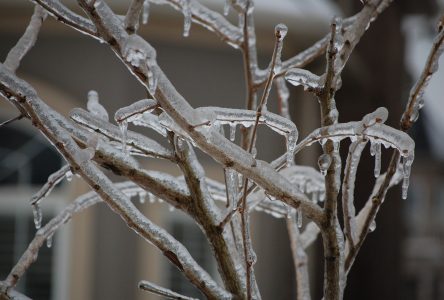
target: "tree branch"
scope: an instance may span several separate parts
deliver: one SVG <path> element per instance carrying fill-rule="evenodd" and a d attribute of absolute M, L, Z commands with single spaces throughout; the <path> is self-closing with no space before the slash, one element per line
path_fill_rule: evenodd
<path fill-rule="evenodd" d="M 34 45 L 37 39 L 38 34 L 40 30 L 41 26 L 47 15 L 45 11 L 40 6 L 36 5 L 34 8 L 34 12 L 31 18 L 30 22 L 25 31 L 23 35 L 19 40 L 15 46 L 10 50 L 4 63 L 4 66 L 10 70 L 15 73 L 20 63 L 23 58 L 29 51 Z"/>

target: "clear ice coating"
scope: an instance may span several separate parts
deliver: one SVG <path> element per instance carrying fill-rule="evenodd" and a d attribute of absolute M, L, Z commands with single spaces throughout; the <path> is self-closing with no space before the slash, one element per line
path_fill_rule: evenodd
<path fill-rule="evenodd" d="M 192 17 L 191 6 L 190 0 L 182 0 L 182 10 L 184 17 L 184 25 L 183 36 L 188 38 L 190 30 L 192 21 Z"/>
<path fill-rule="evenodd" d="M 53 243 L 53 237 L 54 233 L 51 233 L 46 239 L 46 244 L 47 248 L 51 248 Z"/>
<path fill-rule="evenodd" d="M 332 160 L 330 155 L 328 154 L 323 154 L 319 156 L 318 161 L 319 170 L 323 176 L 326 176 L 328 168 L 329 168 Z"/>
<path fill-rule="evenodd" d="M 371 155 L 376 157 L 375 158 L 374 175 L 376 178 L 379 177 L 381 169 L 381 143 L 380 143 L 376 141 L 371 141 L 370 152 Z"/>
<path fill-rule="evenodd" d="M 286 80 L 293 85 L 296 86 L 302 85 L 305 91 L 306 90 L 314 90 L 318 89 L 322 85 L 320 77 L 314 74 L 307 70 L 298 68 L 292 68 L 286 72 L 285 77 Z"/>
<path fill-rule="evenodd" d="M 94 90 L 92 90 L 88 92 L 88 96 L 87 107 L 88 111 L 92 113 L 95 116 L 108 122 L 109 118 L 107 111 L 99 102 L 99 98 L 98 93 Z"/>
<path fill-rule="evenodd" d="M 138 118 L 145 112 L 150 112 L 158 106 L 158 102 L 153 99 L 143 99 L 135 102 L 128 106 L 123 107 L 117 110 L 114 116 L 116 122 L 119 123 L 125 120 L 128 122 L 132 122 L 134 120 Z"/>
<path fill-rule="evenodd" d="M 36 230 L 41 228 L 42 218 L 42 212 L 40 206 L 36 203 L 32 205 L 33 217 Z"/>
<path fill-rule="evenodd" d="M 143 6 L 142 19 L 142 24 L 146 24 L 148 23 L 149 13 L 150 5 L 149 0 L 144 0 Z"/>

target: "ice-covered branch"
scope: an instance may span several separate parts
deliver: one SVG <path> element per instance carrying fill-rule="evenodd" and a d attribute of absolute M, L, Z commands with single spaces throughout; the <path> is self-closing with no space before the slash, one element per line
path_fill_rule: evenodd
<path fill-rule="evenodd" d="M 197 1 L 198 0 L 186 0 L 188 6 L 191 14 L 192 21 L 204 27 L 210 31 L 214 32 L 224 41 L 236 48 L 240 46 L 243 40 L 241 32 L 237 27 L 233 25 L 220 14 L 217 12 L 213 11 Z M 184 7 L 184 0 L 151 0 L 149 1 L 158 4 L 168 4 L 175 8 L 176 10 L 183 11 Z"/>
<path fill-rule="evenodd" d="M 0 281 L 0 299 L 9 300 L 31 300 L 31 298 L 30 298 L 25 295 L 21 293 L 20 293 L 14 289 L 10 289 L 3 281 Z"/>
<path fill-rule="evenodd" d="M 4 97 L 9 98 L 14 97 L 18 99 L 21 104 L 29 114 L 34 125 L 56 146 L 58 150 L 70 164 L 74 172 L 82 177 L 100 196 L 114 212 L 121 216 L 128 226 L 148 241 L 156 246 L 188 279 L 192 283 L 210 298 L 230 298 L 229 293 L 222 289 L 217 284 L 192 258 L 184 246 L 176 240 L 163 229 L 155 225 L 141 213 L 121 191 L 117 189 L 111 181 L 105 176 L 97 166 L 90 161 L 91 156 L 85 156 L 83 150 L 79 148 L 63 128 L 61 128 L 57 119 L 64 118 L 55 112 L 39 99 L 34 90 L 24 82 L 17 78 L 0 64 L 0 90 Z"/>
<path fill-rule="evenodd" d="M 355 215 L 354 198 L 354 193 L 356 176 L 358 165 L 360 161 L 362 152 L 366 145 L 368 140 L 364 139 L 353 142 L 350 146 L 344 171 L 344 176 L 342 188 L 342 204 L 344 224 L 344 231 L 347 238 L 347 242 L 353 247 L 357 238 L 357 232 Z"/>
<path fill-rule="evenodd" d="M 174 143 L 175 144 L 176 152 L 179 157 L 179 165 L 182 170 L 193 200 L 188 210 L 190 214 L 200 225 L 208 239 L 216 259 L 221 277 L 227 289 L 232 293 L 238 295 L 243 295 L 245 292 L 245 283 L 242 281 L 245 276 L 245 270 L 239 267 L 240 262 L 236 252 L 231 250 L 234 246 L 234 241 L 228 232 L 219 230 L 219 221 L 221 217 L 220 211 L 212 199 L 207 186 L 204 170 L 199 163 L 195 154 L 189 143 L 176 136 Z"/>
<path fill-rule="evenodd" d="M 93 23 L 89 20 L 73 12 L 58 0 L 29 0 L 41 6 L 52 16 L 58 21 L 63 23 L 85 34 L 93 37 L 99 39 L 97 35 L 96 29 Z"/>
<path fill-rule="evenodd" d="M 438 69 L 439 65 L 438 64 L 440 57 L 444 51 L 444 30 L 441 24 L 441 27 L 437 26 L 439 31 L 433 42 L 433 44 L 429 54 L 423 70 L 419 78 L 412 88 L 410 92 L 408 102 L 405 110 L 402 116 L 401 121 L 401 129 L 404 131 L 408 131 L 416 121 L 418 119 L 420 110 L 424 105 L 424 96 L 425 90 L 429 83 L 433 75 Z"/>
<path fill-rule="evenodd" d="M 158 66 L 154 63 L 152 70 L 158 81 L 157 87 L 154 96 L 161 106 L 175 122 L 187 132 L 199 148 L 206 152 L 223 165 L 232 167 L 250 178 L 266 190 L 269 194 L 278 196 L 280 200 L 285 202 L 294 207 L 298 207 L 305 213 L 307 217 L 313 219 L 317 223 L 321 221 L 323 217 L 319 207 L 315 206 L 304 196 L 299 193 L 267 163 L 259 160 L 256 160 L 242 149 L 234 145 L 228 141 L 216 130 L 200 125 L 209 121 L 201 117 L 176 90 Z M 121 58 L 123 54 L 119 51 L 123 45 L 120 38 L 127 36 L 123 28 L 116 26 L 107 26 L 111 21 L 104 22 L 97 20 L 96 25 L 102 31 L 106 31 L 107 36 L 117 36 L 113 39 L 117 42 L 113 47 Z M 89 6 L 83 1 L 81 1 L 93 20 L 109 17 L 110 11 L 103 2 L 95 6 Z M 141 68 L 127 63 L 127 66 L 147 88 L 147 75 Z M 155 50 L 145 41 L 143 45 L 132 44 L 131 46 L 148 53 Z M 132 42 L 132 40 L 127 39 L 126 41 Z"/>
<path fill-rule="evenodd" d="M 144 280 L 140 281 L 138 285 L 140 289 L 150 292 L 156 295 L 161 296 L 168 299 L 185 300 L 197 300 L 196 298 L 192 298 L 190 297 L 184 296 L 166 288 L 164 288 L 158 285 L 148 281 Z"/>
<path fill-rule="evenodd" d="M 91 131 L 97 132 L 110 140 L 122 143 L 122 135 L 121 130 L 114 125 L 94 117 L 89 113 L 79 108 L 75 108 L 70 113 L 71 119 Z M 172 152 L 158 143 L 143 135 L 129 131 L 125 136 L 125 144 L 131 145 L 131 148 L 136 154 L 173 160 Z"/>
<path fill-rule="evenodd" d="M 311 300 L 310 291 L 310 286 L 308 270 L 308 259 L 301 242 L 300 235 L 295 214 L 292 214 L 290 218 L 287 218 L 287 229 L 289 236 L 293 259 L 296 275 L 296 282 L 297 300 Z"/>
<path fill-rule="evenodd" d="M 37 5 L 36 5 L 32 16 L 30 22 L 25 31 L 25 32 L 14 47 L 10 50 L 4 63 L 4 66 L 13 72 L 16 72 L 17 68 L 18 68 L 20 63 L 23 58 L 34 45 L 37 39 L 41 26 L 47 15 L 44 9 Z"/>
<path fill-rule="evenodd" d="M 44 198 L 48 196 L 57 184 L 65 178 L 69 178 L 69 176 L 72 176 L 69 165 L 65 165 L 60 169 L 49 176 L 47 181 L 38 192 L 31 197 L 30 204 L 33 205 L 38 204 L 39 201 Z M 71 173 L 71 175 L 67 174 Z"/>

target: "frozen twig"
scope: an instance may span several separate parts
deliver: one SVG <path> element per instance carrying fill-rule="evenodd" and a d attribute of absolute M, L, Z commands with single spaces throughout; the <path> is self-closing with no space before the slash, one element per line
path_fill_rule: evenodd
<path fill-rule="evenodd" d="M 73 12 L 64 5 L 58 0 L 29 0 L 44 8 L 47 12 L 57 20 L 87 35 L 97 38 L 97 33 L 95 27 L 91 21 Z"/>
<path fill-rule="evenodd" d="M 177 293 L 171 290 L 160 286 L 151 282 L 143 280 L 144 281 L 140 281 L 138 285 L 140 289 L 150 292 L 156 295 L 161 296 L 168 299 L 185 300 L 198 300 L 195 298 L 188 297 Z"/>
<path fill-rule="evenodd" d="M 196 0 L 190 0 L 188 5 L 191 12 L 192 17 L 192 21 L 196 23 L 201 25 L 211 31 L 216 33 L 222 40 L 235 47 L 239 47 L 242 42 L 242 36 L 241 32 L 237 27 L 233 25 L 222 15 L 208 8 L 200 3 Z M 150 0 L 151 2 L 159 4 L 168 4 L 180 11 L 184 10 L 183 9 L 183 0 Z"/>
<path fill-rule="evenodd" d="M 57 184 L 61 181 L 66 177 L 68 172 L 72 172 L 70 171 L 70 167 L 69 165 L 65 165 L 60 169 L 49 176 L 47 181 L 38 192 L 31 197 L 30 204 L 32 205 L 36 205 L 42 199 L 48 196 Z"/>
<path fill-rule="evenodd" d="M 47 15 L 46 11 L 40 6 L 36 5 L 34 8 L 34 12 L 31 18 L 30 22 L 25 31 L 25 32 L 14 47 L 10 50 L 4 63 L 4 66 L 13 72 L 15 72 L 19 66 L 22 59 L 29 51 L 34 45 L 37 39 L 41 26 Z"/>
<path fill-rule="evenodd" d="M 242 281 L 245 275 L 245 271 L 241 268 L 236 267 L 239 263 L 239 259 L 236 254 L 231 249 L 234 244 L 231 236 L 226 232 L 219 230 L 218 221 L 220 218 L 220 212 L 210 195 L 207 186 L 204 171 L 190 145 L 179 137 L 175 137 L 174 141 L 176 152 L 179 157 L 179 165 L 183 172 L 193 200 L 190 204 L 188 211 L 193 218 L 199 223 L 208 239 L 217 261 L 222 278 L 228 290 L 234 294 L 243 294 L 245 291 L 245 287 Z"/>
<path fill-rule="evenodd" d="M 433 44 L 429 54 L 423 70 L 419 78 L 411 89 L 406 107 L 401 119 L 401 129 L 404 131 L 408 131 L 416 121 L 419 115 L 419 111 L 424 105 L 424 96 L 425 90 L 428 85 L 433 74 L 437 71 L 439 66 L 438 63 L 440 57 L 444 51 L 444 30 L 441 23 L 438 27 L 439 31 L 433 42 Z"/>
<path fill-rule="evenodd" d="M 18 120 L 22 119 L 24 116 L 21 114 L 15 117 L 5 121 L 1 123 L 0 122 L 0 127 L 6 126 L 7 125 Z"/>

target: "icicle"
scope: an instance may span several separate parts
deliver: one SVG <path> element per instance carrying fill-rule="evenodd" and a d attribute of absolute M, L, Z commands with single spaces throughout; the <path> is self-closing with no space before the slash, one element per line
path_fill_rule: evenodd
<path fill-rule="evenodd" d="M 291 132 L 286 135 L 287 151 L 286 155 L 287 167 L 294 165 L 294 156 L 296 147 L 297 139 L 297 132 Z"/>
<path fill-rule="evenodd" d="M 312 192 L 312 196 L 311 199 L 313 203 L 317 203 L 319 198 L 319 191 L 315 190 Z"/>
<path fill-rule="evenodd" d="M 182 5 L 183 5 L 182 9 L 184 16 L 184 28 L 183 35 L 184 37 L 188 37 L 189 36 L 190 26 L 191 28 L 192 17 L 190 5 L 190 0 L 182 0 Z"/>
<path fill-rule="evenodd" d="M 70 170 L 66 172 L 65 177 L 68 182 L 72 181 L 73 175 L 72 171 Z"/>
<path fill-rule="evenodd" d="M 238 178 L 237 173 L 235 170 L 231 169 L 226 169 L 226 177 L 227 175 L 226 181 L 228 196 L 229 197 L 231 201 L 229 202 L 235 207 L 234 203 L 238 202 L 237 201 L 238 193 Z"/>
<path fill-rule="evenodd" d="M 146 202 L 147 194 L 145 191 L 141 191 L 138 193 L 139 199 L 140 204 L 144 204 Z"/>
<path fill-rule="evenodd" d="M 234 142 L 235 140 L 236 125 L 237 124 L 233 122 L 229 124 L 230 128 L 230 141 Z"/>
<path fill-rule="evenodd" d="M 371 142 L 371 155 L 376 157 L 375 158 L 374 175 L 376 178 L 379 177 L 381 169 L 381 144 L 377 142 L 373 142 L 372 144 Z"/>
<path fill-rule="evenodd" d="M 149 193 L 148 194 L 148 199 L 149 203 L 155 203 L 155 196 L 153 194 Z"/>
<path fill-rule="evenodd" d="M 52 233 L 47 237 L 46 242 L 46 244 L 47 248 L 51 248 L 53 243 L 53 237 L 54 233 Z"/>
<path fill-rule="evenodd" d="M 300 228 L 302 227 L 303 221 L 303 217 L 302 212 L 299 208 L 296 212 L 296 219 L 297 227 Z"/>
<path fill-rule="evenodd" d="M 328 168 L 329 168 L 332 160 L 329 154 L 321 154 L 318 160 L 318 164 L 320 171 L 323 176 L 326 176 Z"/>
<path fill-rule="evenodd" d="M 225 0 L 224 7 L 223 15 L 224 14 L 226 16 L 228 16 L 230 8 L 230 0 Z"/>
<path fill-rule="evenodd" d="M 286 204 L 286 208 L 287 210 L 286 215 L 287 219 L 291 219 L 292 218 L 293 210 L 291 206 L 287 205 Z"/>
<path fill-rule="evenodd" d="M 407 157 L 403 157 L 403 174 L 402 193 L 402 197 L 403 199 L 407 199 L 408 193 L 409 179 L 411 171 L 411 167 L 414 158 L 412 153 L 412 155 L 411 155 Z"/>
<path fill-rule="evenodd" d="M 175 207 L 171 205 L 169 205 L 169 212 L 173 212 L 175 209 Z"/>
<path fill-rule="evenodd" d="M 251 152 L 251 153 L 254 158 L 256 158 L 257 154 L 257 148 L 254 144 Z"/>
<path fill-rule="evenodd" d="M 157 77 L 154 73 L 154 69 L 156 66 L 155 60 L 149 59 L 147 61 L 148 70 L 147 68 L 148 82 L 148 91 L 154 98 L 154 93 L 156 92 L 157 86 Z"/>
<path fill-rule="evenodd" d="M 376 223 L 374 219 L 370 224 L 369 229 L 370 233 L 371 232 L 375 231 L 376 227 Z"/>
<path fill-rule="evenodd" d="M 42 218 L 42 212 L 40 206 L 36 203 L 32 205 L 33 216 L 34 220 L 35 227 L 36 229 L 40 229 L 41 228 Z"/>
<path fill-rule="evenodd" d="M 128 124 L 126 120 L 125 120 L 121 122 L 120 121 L 119 126 L 121 131 L 122 139 L 122 149 L 123 153 L 127 154 L 126 139 L 127 141 L 127 130 Z"/>
<path fill-rule="evenodd" d="M 142 24 L 146 24 L 148 23 L 149 11 L 150 6 L 149 1 L 150 0 L 145 0 L 143 4 L 142 22 Z"/>

